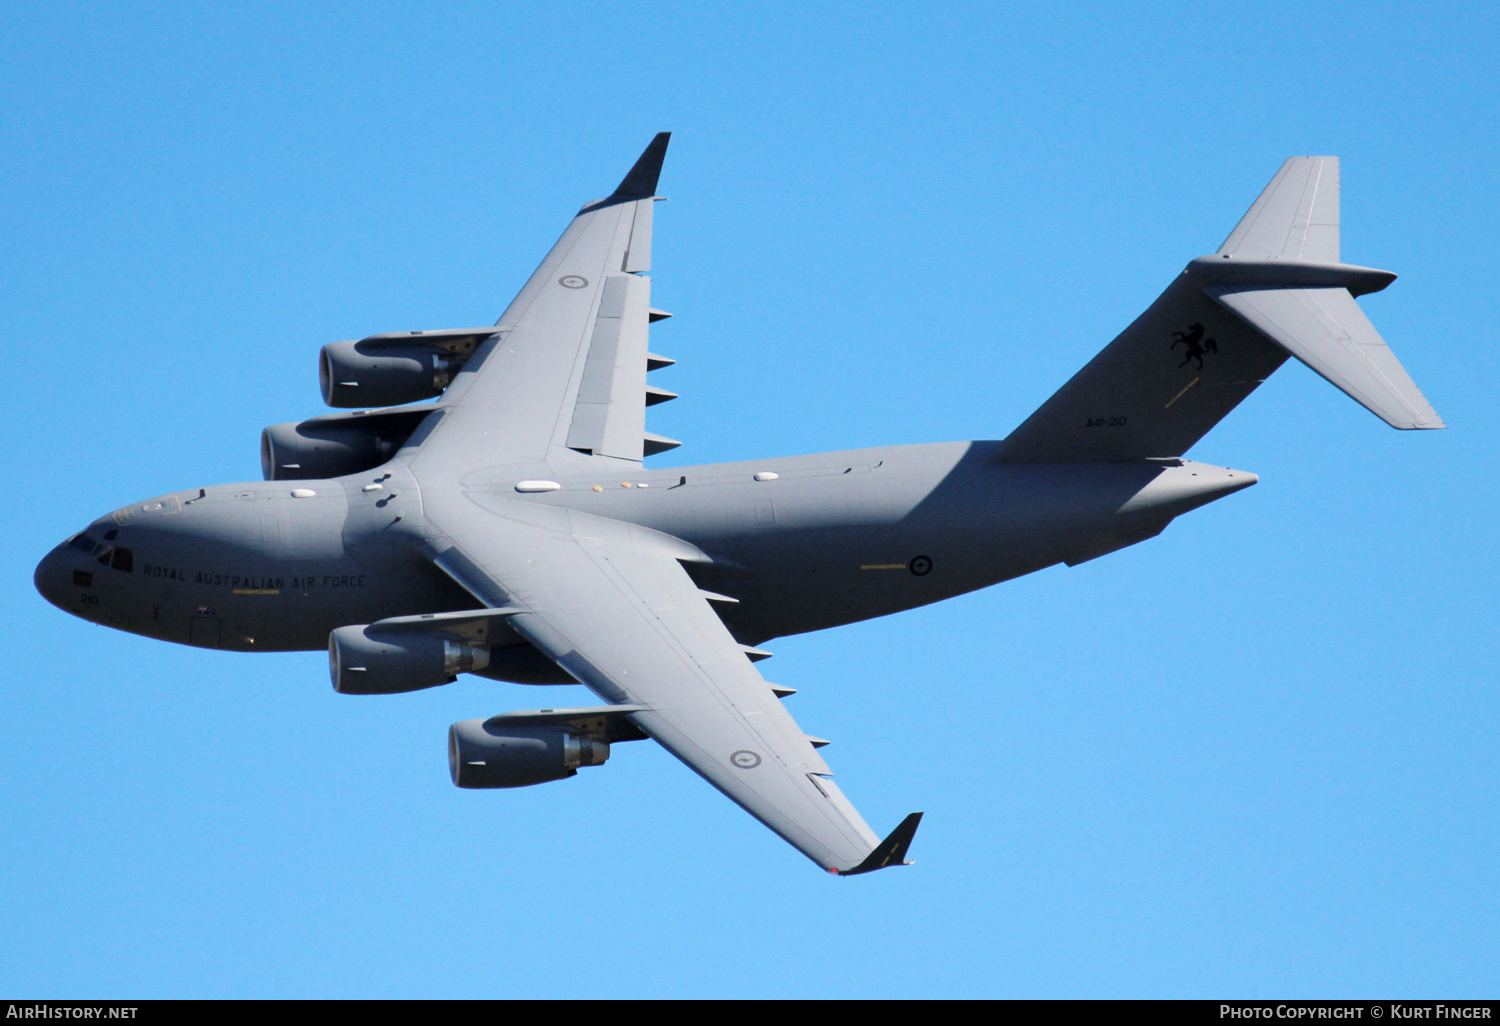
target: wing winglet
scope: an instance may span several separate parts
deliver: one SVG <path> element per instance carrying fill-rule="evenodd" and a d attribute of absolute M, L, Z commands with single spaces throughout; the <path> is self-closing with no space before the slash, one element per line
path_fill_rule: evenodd
<path fill-rule="evenodd" d="M 620 200 L 654 197 L 670 138 L 671 132 L 661 132 L 656 135 L 610 197 Z"/>
<path fill-rule="evenodd" d="M 923 812 L 915 812 L 910 814 L 855 868 L 847 870 L 832 870 L 836 875 L 845 876 L 862 874 L 896 865 L 911 864 L 906 861 L 905 856 L 923 816 Z"/>
<path fill-rule="evenodd" d="M 621 203 L 652 198 L 655 194 L 670 138 L 671 132 L 661 132 L 656 135 L 614 191 L 606 198 L 589 204 L 582 209 L 581 213 Z"/>

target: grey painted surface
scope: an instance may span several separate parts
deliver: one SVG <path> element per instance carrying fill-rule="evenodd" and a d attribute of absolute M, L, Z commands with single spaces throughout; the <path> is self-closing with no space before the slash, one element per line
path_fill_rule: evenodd
<path fill-rule="evenodd" d="M 649 267 L 652 197 L 667 141 L 659 136 L 612 196 L 584 207 L 493 329 L 430 333 L 458 370 L 439 402 L 404 414 L 349 414 L 276 429 L 274 444 L 356 472 L 330 478 L 233 484 L 164 496 L 114 511 L 50 553 L 36 569 L 36 587 L 57 606 L 87 619 L 166 641 L 247 651 L 322 649 L 335 629 L 351 640 L 337 674 L 367 673 L 348 659 L 424 659 L 424 685 L 465 670 L 524 683 L 583 682 L 627 719 L 825 869 L 843 872 L 901 861 L 917 820 L 909 819 L 884 847 L 831 778 L 831 769 L 755 667 L 746 646 L 928 604 L 1060 563 L 1077 564 L 1160 533 L 1176 516 L 1255 483 L 1255 475 L 1185 460 L 1181 455 L 1285 360 L 1289 350 L 1313 363 L 1347 341 L 1319 328 L 1271 330 L 1226 296 L 1331 292 L 1347 326 L 1355 294 L 1385 286 L 1393 275 L 1338 263 L 1337 167 L 1332 158 L 1295 158 L 1285 165 L 1218 255 L 1194 261 L 1147 311 L 1005 440 L 884 447 L 680 468 L 644 467 L 642 454 L 660 446 L 645 430 L 649 329 Z M 1399 398 L 1416 390 L 1386 350 L 1374 359 Z M 300 469 L 268 453 L 267 474 L 301 477 Z M 380 446 L 360 444 L 359 424 L 381 432 Z"/>

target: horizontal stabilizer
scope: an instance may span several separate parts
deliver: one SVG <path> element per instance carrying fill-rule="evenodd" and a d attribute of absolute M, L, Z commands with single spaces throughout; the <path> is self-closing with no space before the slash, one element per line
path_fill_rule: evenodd
<path fill-rule="evenodd" d="M 1346 288 L 1257 288 L 1209 287 L 1206 292 L 1391 426 L 1401 429 L 1437 429 L 1445 426 Z"/>
<path fill-rule="evenodd" d="M 905 858 L 908 849 L 923 816 L 923 812 L 914 812 L 906 817 L 870 854 L 862 863 L 850 870 L 834 870 L 838 875 L 845 876 L 861 874 L 895 865 L 909 865 Z"/>

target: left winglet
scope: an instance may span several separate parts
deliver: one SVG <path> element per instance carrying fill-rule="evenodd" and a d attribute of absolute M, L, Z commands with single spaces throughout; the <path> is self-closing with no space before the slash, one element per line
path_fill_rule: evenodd
<path fill-rule="evenodd" d="M 896 865 L 908 865 L 905 856 L 923 816 L 923 812 L 914 812 L 906 817 L 866 858 L 862 863 L 850 870 L 831 870 L 835 875 L 845 876 L 861 874 Z"/>
<path fill-rule="evenodd" d="M 649 198 L 655 195 L 671 133 L 661 132 L 656 135 L 606 202 L 613 203 Z"/>

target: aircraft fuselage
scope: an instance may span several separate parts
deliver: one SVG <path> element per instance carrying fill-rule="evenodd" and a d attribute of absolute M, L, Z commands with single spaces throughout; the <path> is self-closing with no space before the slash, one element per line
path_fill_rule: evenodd
<path fill-rule="evenodd" d="M 462 486 L 469 501 L 494 514 L 495 531 L 540 513 L 535 506 L 558 506 L 638 524 L 688 540 L 716 561 L 688 566 L 703 587 L 740 600 L 719 610 L 737 637 L 748 643 L 858 621 L 937 601 L 1063 562 L 1077 563 L 1157 534 L 1174 516 L 1254 483 L 1255 475 L 1183 460 L 1007 465 L 991 460 L 995 441 L 897 446 L 661 470 L 594 458 L 566 467 L 535 465 L 491 467 L 466 476 Z M 480 605 L 422 554 L 442 548 L 442 539 L 422 514 L 421 485 L 400 456 L 378 469 L 329 481 L 256 481 L 194 489 L 122 507 L 55 549 L 36 570 L 37 588 L 55 605 L 84 619 L 165 641 L 242 651 L 314 650 L 325 647 L 331 629 L 390 617 L 474 608 Z M 555 491 L 520 493 L 518 481 L 555 481 Z"/>

